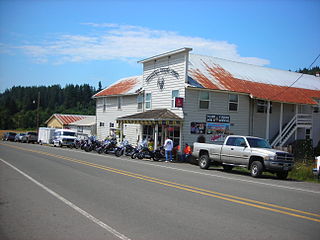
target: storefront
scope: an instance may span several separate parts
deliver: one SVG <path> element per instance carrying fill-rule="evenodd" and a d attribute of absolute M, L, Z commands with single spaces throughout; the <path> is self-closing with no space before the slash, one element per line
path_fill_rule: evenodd
<path fill-rule="evenodd" d="M 168 137 L 173 140 L 174 146 L 181 145 L 181 139 L 182 141 L 181 132 L 183 122 L 181 118 L 169 110 L 167 109 L 159 109 L 155 110 L 152 110 L 128 116 L 122 117 L 117 118 L 117 122 L 120 127 L 120 133 L 124 133 L 124 124 L 140 124 L 140 135 L 136 137 L 138 142 L 145 139 L 151 139 L 154 141 L 154 145 L 158 147 L 163 145 L 166 138 Z M 123 134 L 120 134 L 120 141 L 122 141 Z"/>

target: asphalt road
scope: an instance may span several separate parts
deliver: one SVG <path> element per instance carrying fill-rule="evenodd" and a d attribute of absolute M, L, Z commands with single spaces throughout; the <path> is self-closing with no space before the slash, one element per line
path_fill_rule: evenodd
<path fill-rule="evenodd" d="M 181 239 L 229 239 L 319 239 L 320 231 L 320 185 L 289 180 L 280 180 L 270 177 L 254 179 L 245 174 L 237 172 L 227 173 L 217 169 L 202 170 L 192 164 L 154 162 L 146 160 L 135 160 L 125 157 L 118 158 L 112 155 L 101 155 L 63 148 L 7 142 L 0 142 L 0 239 L 130 239 L 134 240 Z"/>

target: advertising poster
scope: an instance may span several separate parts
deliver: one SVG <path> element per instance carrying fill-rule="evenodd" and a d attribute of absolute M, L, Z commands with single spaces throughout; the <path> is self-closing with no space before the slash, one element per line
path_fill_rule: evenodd
<path fill-rule="evenodd" d="M 226 137 L 230 134 L 230 124 L 228 123 L 207 123 L 207 134 L 212 134 L 211 140 L 212 142 L 219 141 L 224 141 Z"/>
<path fill-rule="evenodd" d="M 206 132 L 206 123 L 204 122 L 191 122 L 191 134 L 205 134 Z"/>

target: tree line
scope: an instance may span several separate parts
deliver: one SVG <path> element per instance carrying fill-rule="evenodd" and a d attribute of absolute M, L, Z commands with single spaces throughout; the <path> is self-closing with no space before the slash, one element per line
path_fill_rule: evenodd
<path fill-rule="evenodd" d="M 62 88 L 60 85 L 44 86 L 30 86 L 32 87 L 15 86 L 7 90 L 0 94 L 0 129 L 35 129 L 38 121 L 39 126 L 45 126 L 45 122 L 53 113 L 95 115 L 95 100 L 91 98 L 96 92 L 101 90 L 101 84 L 99 81 L 99 87 L 97 90 L 88 84 L 78 85 L 69 84 Z"/>

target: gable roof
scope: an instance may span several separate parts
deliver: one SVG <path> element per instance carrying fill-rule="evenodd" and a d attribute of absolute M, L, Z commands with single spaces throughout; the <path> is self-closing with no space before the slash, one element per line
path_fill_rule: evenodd
<path fill-rule="evenodd" d="M 193 54 L 189 54 L 189 59 L 188 68 L 189 86 L 199 88 L 203 88 L 248 94 L 254 98 L 290 103 L 311 104 L 317 104 L 313 98 L 320 98 L 320 78 L 310 75 L 287 71 L 269 68 L 243 63 L 212 57 Z"/>
<path fill-rule="evenodd" d="M 86 116 L 86 117 L 80 120 L 78 120 L 69 124 L 69 125 L 78 126 L 92 126 L 96 124 L 96 116 Z"/>
<path fill-rule="evenodd" d="M 90 117 L 90 118 L 93 117 L 95 118 L 95 116 L 91 115 L 83 115 L 65 114 L 53 114 L 45 123 L 47 124 L 51 119 L 55 118 L 63 125 L 67 125 L 71 123 L 73 123 L 80 120 Z"/>
<path fill-rule="evenodd" d="M 142 76 L 132 76 L 134 77 L 123 78 L 119 80 L 113 84 L 99 92 L 94 95 L 93 98 L 95 98 L 105 96 L 121 95 L 125 95 L 134 94 L 139 91 L 139 90 L 142 86 Z"/>

